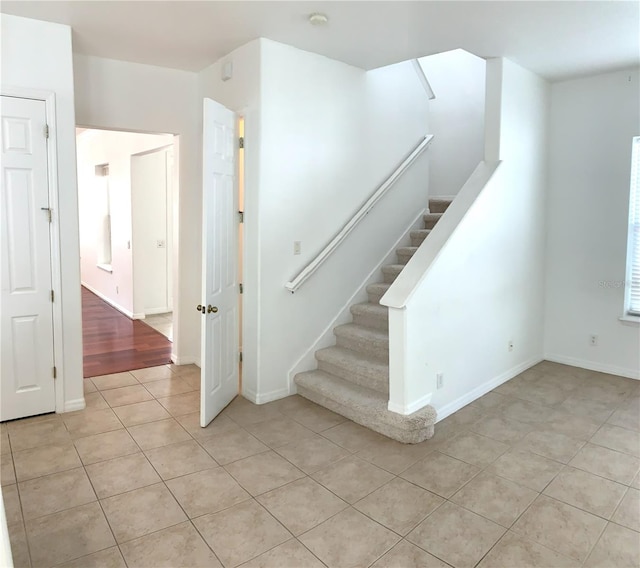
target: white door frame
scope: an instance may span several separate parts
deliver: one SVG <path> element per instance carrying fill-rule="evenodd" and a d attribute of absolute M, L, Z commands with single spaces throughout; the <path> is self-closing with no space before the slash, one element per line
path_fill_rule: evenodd
<path fill-rule="evenodd" d="M 54 382 L 55 396 L 55 408 L 57 413 L 64 412 L 65 408 L 65 395 L 64 342 L 62 310 L 62 286 L 59 219 L 59 197 L 57 147 L 56 106 L 54 91 L 7 86 L 3 85 L 0 89 L 0 94 L 5 96 L 43 101 L 45 105 L 46 119 L 49 130 L 49 136 L 47 142 L 47 166 L 49 201 L 52 212 L 52 220 L 50 227 L 51 283 L 55 299 L 52 305 L 53 318 L 54 358 L 58 376 Z"/>

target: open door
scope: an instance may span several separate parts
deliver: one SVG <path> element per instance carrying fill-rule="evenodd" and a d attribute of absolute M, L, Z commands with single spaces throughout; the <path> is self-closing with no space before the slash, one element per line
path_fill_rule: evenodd
<path fill-rule="evenodd" d="M 237 264 L 238 238 L 237 222 L 238 218 L 237 171 L 237 155 L 236 114 L 213 100 L 204 98 L 203 154 L 203 284 L 202 288 L 203 302 L 198 308 L 202 315 L 201 342 L 201 427 L 207 426 L 238 393 L 238 359 L 239 355 L 238 334 L 238 296 L 239 292 Z"/>

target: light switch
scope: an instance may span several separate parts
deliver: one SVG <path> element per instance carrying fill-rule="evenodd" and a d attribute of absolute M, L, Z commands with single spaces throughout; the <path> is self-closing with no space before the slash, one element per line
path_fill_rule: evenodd
<path fill-rule="evenodd" d="M 301 253 L 301 241 L 294 241 L 293 252 L 294 255 L 300 255 Z"/>

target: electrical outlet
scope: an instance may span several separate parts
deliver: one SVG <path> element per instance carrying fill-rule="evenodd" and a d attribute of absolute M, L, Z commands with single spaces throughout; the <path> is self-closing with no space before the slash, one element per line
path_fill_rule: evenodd
<path fill-rule="evenodd" d="M 441 372 L 436 374 L 437 389 L 441 389 L 443 386 L 443 372 L 442 374 Z"/>
<path fill-rule="evenodd" d="M 301 253 L 301 241 L 294 241 L 293 246 L 293 254 L 296 255 L 300 255 Z"/>
<path fill-rule="evenodd" d="M 598 344 L 598 335 L 592 334 L 590 337 L 589 341 L 591 346 L 597 346 Z"/>
<path fill-rule="evenodd" d="M 508 343 L 508 350 L 509 352 L 513 351 L 514 347 L 514 344 L 512 340 L 511 339 Z"/>

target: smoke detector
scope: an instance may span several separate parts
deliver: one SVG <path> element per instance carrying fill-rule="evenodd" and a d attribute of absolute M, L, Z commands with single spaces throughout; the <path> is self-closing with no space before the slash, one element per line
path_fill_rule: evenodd
<path fill-rule="evenodd" d="M 315 26 L 319 26 L 326 25 L 328 22 L 328 18 L 325 14 L 319 13 L 311 13 L 308 19 L 310 23 Z"/>

